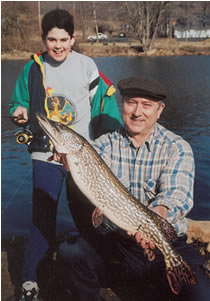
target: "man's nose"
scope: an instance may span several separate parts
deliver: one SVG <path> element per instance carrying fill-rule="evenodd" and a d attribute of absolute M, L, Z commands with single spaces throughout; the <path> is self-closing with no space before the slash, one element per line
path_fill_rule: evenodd
<path fill-rule="evenodd" d="M 134 109 L 133 114 L 136 116 L 141 116 L 142 114 L 142 105 L 138 103 L 137 103 Z"/>

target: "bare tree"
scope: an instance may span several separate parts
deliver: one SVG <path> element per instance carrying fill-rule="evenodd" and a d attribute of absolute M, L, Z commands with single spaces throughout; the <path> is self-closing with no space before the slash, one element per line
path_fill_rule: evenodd
<path fill-rule="evenodd" d="M 84 2 L 80 2 L 79 4 L 80 12 L 82 32 L 82 39 L 85 40 L 86 36 L 86 29 L 85 14 L 85 9 Z"/>
<path fill-rule="evenodd" d="M 40 1 L 37 1 L 38 7 L 38 24 L 40 32 L 41 32 L 41 6 Z"/>
<path fill-rule="evenodd" d="M 162 15 L 165 10 L 166 6 L 169 2 L 161 1 L 155 1 L 157 2 L 149 1 L 125 1 L 125 8 L 128 14 L 129 22 L 132 27 L 134 32 L 138 38 L 142 47 L 143 51 L 146 52 L 152 49 L 157 33 L 161 23 Z"/>
<path fill-rule="evenodd" d="M 40 40 L 40 34 L 39 23 L 37 17 L 37 12 L 39 12 L 39 5 L 41 5 L 40 17 L 50 10 L 57 7 L 68 10 L 73 14 L 75 21 L 75 29 L 84 39 L 88 31 L 95 31 L 97 35 L 99 31 L 115 35 L 123 31 L 129 36 L 132 32 L 138 38 L 140 45 L 145 52 L 153 48 L 154 39 L 159 35 L 164 36 L 173 37 L 174 25 L 184 20 L 185 26 L 189 25 L 191 21 L 200 20 L 207 26 L 209 23 L 210 5 L 210 1 L 205 2 L 199 1 L 118 1 L 25 1 L 2 1 L 1 6 L 1 27 L 2 51 L 7 52 L 16 50 L 33 52 L 35 48 L 42 50 L 42 44 Z"/>
<path fill-rule="evenodd" d="M 2 2 L 2 25 L 1 29 L 2 47 L 2 51 L 13 51 L 17 49 L 21 51 L 26 51 L 31 48 L 30 34 L 32 31 L 39 34 L 37 18 L 37 3 L 34 11 L 34 7 L 29 6 L 27 2 L 20 1 L 20 3 L 16 1 L 17 2 L 10 1 Z M 32 26 L 32 19 L 37 21 Z M 33 18 L 33 14 L 36 10 L 36 15 L 34 19 Z"/>
<path fill-rule="evenodd" d="M 99 42 L 98 35 L 98 25 L 97 21 L 96 8 L 95 1 L 92 2 L 93 6 L 93 18 L 95 23 L 96 37 L 96 42 Z"/>

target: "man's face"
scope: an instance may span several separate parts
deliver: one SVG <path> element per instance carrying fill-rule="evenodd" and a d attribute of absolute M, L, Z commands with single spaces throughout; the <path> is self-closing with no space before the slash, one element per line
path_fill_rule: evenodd
<path fill-rule="evenodd" d="M 132 137 L 136 136 L 140 136 L 145 137 L 151 133 L 154 126 L 165 106 L 162 102 L 157 101 L 153 101 L 145 98 L 139 97 L 123 97 L 123 104 L 122 115 L 124 123 L 127 127 L 129 133 Z"/>
<path fill-rule="evenodd" d="M 73 34 L 72 39 L 69 34 L 66 30 L 57 28 L 58 27 L 53 27 L 48 33 L 45 40 L 43 40 L 44 43 L 46 47 L 46 49 L 50 57 L 52 57 L 55 61 L 60 62 L 66 59 L 70 52 L 72 47 L 74 44 L 75 40 L 75 36 Z"/>

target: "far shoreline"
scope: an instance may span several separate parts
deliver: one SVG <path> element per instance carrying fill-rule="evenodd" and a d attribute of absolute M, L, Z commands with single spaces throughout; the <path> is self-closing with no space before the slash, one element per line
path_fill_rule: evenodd
<path fill-rule="evenodd" d="M 122 42 L 91 43 L 78 41 L 76 45 L 75 50 L 81 53 L 91 57 L 103 57 L 126 56 L 189 56 L 196 55 L 210 56 L 210 39 L 199 41 L 179 41 L 175 39 L 159 39 L 155 41 L 153 49 L 145 53 L 141 51 L 141 47 L 138 41 Z M 10 60 L 29 60 L 33 51 L 29 52 L 29 51 L 26 52 L 15 50 L 5 53 L 4 51 L 1 56 L 1 61 Z M 38 52 L 44 51 L 43 50 L 34 50 Z"/>

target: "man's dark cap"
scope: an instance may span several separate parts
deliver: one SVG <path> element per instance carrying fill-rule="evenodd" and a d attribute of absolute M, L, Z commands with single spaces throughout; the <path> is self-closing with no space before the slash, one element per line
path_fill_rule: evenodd
<path fill-rule="evenodd" d="M 118 82 L 118 86 L 120 93 L 123 96 L 136 97 L 141 97 L 155 101 L 159 101 L 165 99 L 167 95 L 165 88 L 161 86 L 161 84 L 157 81 L 153 79 L 147 78 L 142 78 L 130 77 L 128 78 L 122 79 Z"/>

